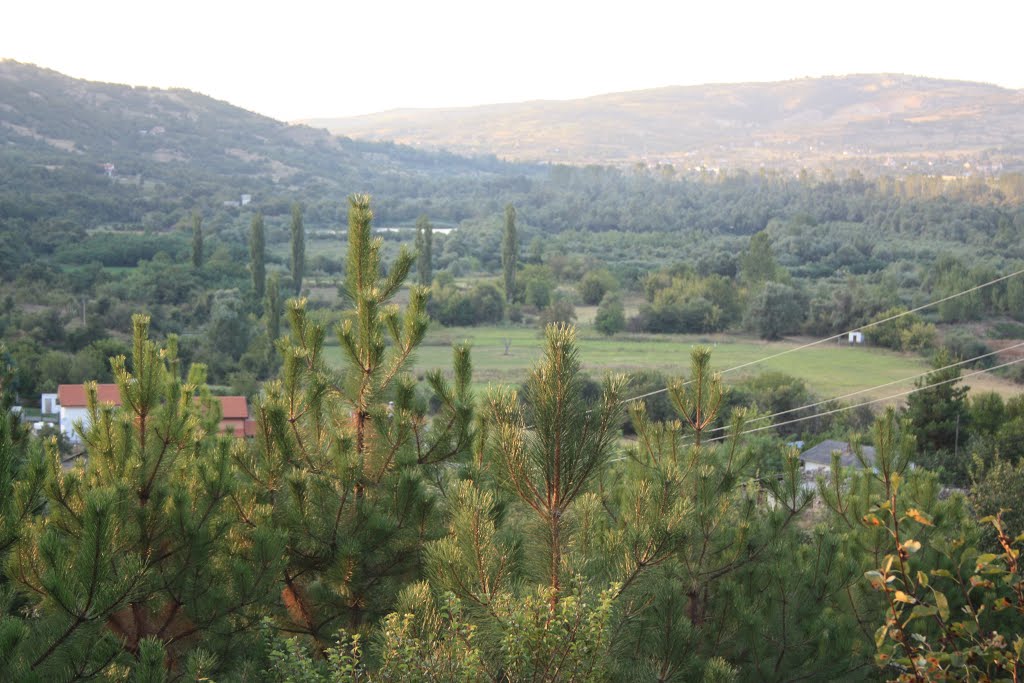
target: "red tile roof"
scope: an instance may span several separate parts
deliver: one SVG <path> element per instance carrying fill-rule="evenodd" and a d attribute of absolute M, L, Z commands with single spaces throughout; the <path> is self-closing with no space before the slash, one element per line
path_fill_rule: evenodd
<path fill-rule="evenodd" d="M 220 396 L 216 398 L 220 401 L 223 420 L 245 420 L 249 418 L 247 399 L 243 396 Z M 86 407 L 87 401 L 85 388 L 84 384 L 61 384 L 58 388 L 58 401 L 62 407 L 67 408 Z M 98 401 L 121 405 L 121 398 L 117 384 L 98 384 Z"/>
<path fill-rule="evenodd" d="M 249 416 L 247 400 L 244 396 L 221 396 L 223 397 L 216 397 L 220 400 L 223 419 L 247 419 Z"/>
<path fill-rule="evenodd" d="M 87 406 L 87 396 L 84 384 L 61 384 L 58 388 L 58 401 L 63 408 L 83 408 Z M 97 384 L 99 402 L 112 403 L 116 405 L 121 405 L 121 398 L 117 384 Z"/>

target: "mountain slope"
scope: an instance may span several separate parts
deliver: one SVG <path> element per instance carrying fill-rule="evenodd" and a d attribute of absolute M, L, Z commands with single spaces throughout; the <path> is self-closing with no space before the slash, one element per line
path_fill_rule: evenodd
<path fill-rule="evenodd" d="M 819 164 L 854 165 L 869 169 L 924 167 L 945 172 L 962 172 L 965 163 L 991 170 L 1020 167 L 1024 152 L 1024 93 L 984 84 L 879 74 L 750 84 L 673 87 L 605 95 L 572 101 L 542 101 L 440 110 L 399 110 L 352 118 L 306 120 L 310 124 L 352 137 L 396 142 L 472 154 L 491 153 L 509 159 L 579 163 L 627 164 L 639 161 L 671 163 L 685 167 L 813 167 Z"/>
<path fill-rule="evenodd" d="M 97 170 L 112 164 L 111 174 L 122 180 L 129 178 L 163 182 L 183 187 L 212 183 L 230 193 L 269 187 L 339 191 L 363 190 L 389 176 L 474 176 L 508 170 L 495 160 L 469 160 L 449 154 L 427 153 L 392 144 L 357 142 L 305 126 L 285 124 L 198 93 L 180 89 L 166 90 L 77 80 L 43 68 L 6 60 L 0 62 L 0 160 L 17 160 L 52 169 L 76 166 Z"/>

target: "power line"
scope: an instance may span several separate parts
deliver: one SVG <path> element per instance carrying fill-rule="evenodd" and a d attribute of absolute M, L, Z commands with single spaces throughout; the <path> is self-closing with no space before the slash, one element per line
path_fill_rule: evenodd
<path fill-rule="evenodd" d="M 893 315 L 878 321 L 871 322 L 857 328 L 857 330 L 867 329 L 893 321 L 906 316 L 993 285 L 1024 273 L 1024 268 L 962 291 L 902 312 Z M 729 368 L 719 372 L 723 375 L 793 353 L 844 337 L 854 330 L 847 331 L 827 337 Z M 667 392 L 669 387 L 666 387 L 637 396 L 622 400 L 623 404 Z M 692 378 L 682 383 L 684 387 L 693 382 Z"/>
<path fill-rule="evenodd" d="M 1007 351 L 1024 346 L 1024 341 L 998 350 L 936 368 L 921 373 L 843 395 L 818 401 L 810 404 L 777 412 L 769 415 L 754 418 L 751 422 L 757 422 L 773 419 L 780 416 L 817 407 L 826 404 L 851 398 L 855 396 L 898 384 L 918 379 L 927 375 L 974 362 Z M 712 433 L 726 430 L 728 427 L 718 427 L 707 432 Z"/>
<path fill-rule="evenodd" d="M 1019 275 L 1024 274 L 1024 268 L 962 291 L 896 314 L 880 320 L 868 323 L 857 328 L 857 330 L 868 329 L 932 307 L 967 294 L 972 293 Z M 843 332 L 751 361 L 720 371 L 722 375 L 775 359 L 782 356 L 804 350 L 824 343 L 842 338 L 854 330 Z M 668 386 L 619 401 L 619 406 L 639 400 L 664 393 L 668 391 Z M 897 380 L 897 381 L 850 394 L 850 396 L 886 386 L 906 380 Z M 686 386 L 692 383 L 693 378 L 682 382 L 680 386 Z M 972 360 L 976 360 L 999 352 L 999 351 L 979 356 Z M 525 429 L 532 429 L 534 425 L 527 425 Z M 839 400 L 843 397 L 830 400 Z M 870 402 L 858 405 L 866 405 Z M 586 410 L 588 414 L 592 410 Z"/>
<path fill-rule="evenodd" d="M 702 443 L 717 442 L 736 436 L 741 436 L 816 418 L 843 412 L 879 402 L 888 401 L 953 382 L 1013 365 L 1024 361 L 1024 357 L 989 368 L 978 370 L 968 374 L 952 378 L 884 397 L 862 402 L 807 416 L 796 418 L 790 420 L 745 430 L 733 435 L 725 435 L 702 440 Z"/>

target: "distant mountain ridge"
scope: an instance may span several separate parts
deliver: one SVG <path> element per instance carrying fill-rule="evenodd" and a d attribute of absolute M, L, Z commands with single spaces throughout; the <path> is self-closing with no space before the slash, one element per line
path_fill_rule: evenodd
<path fill-rule="evenodd" d="M 570 101 L 537 101 L 451 109 L 397 110 L 356 117 L 307 119 L 304 123 L 358 139 L 383 140 L 464 154 L 493 154 L 509 160 L 623 165 L 667 163 L 684 168 L 780 168 L 853 167 L 882 172 L 990 173 L 1024 168 L 1024 92 L 986 84 L 891 74 L 870 74 L 765 83 L 678 86 L 603 95 Z"/>

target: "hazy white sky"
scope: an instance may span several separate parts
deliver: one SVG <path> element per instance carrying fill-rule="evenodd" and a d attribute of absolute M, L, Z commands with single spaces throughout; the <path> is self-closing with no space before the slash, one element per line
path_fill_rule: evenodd
<path fill-rule="evenodd" d="M 440 107 L 539 99 L 559 99 L 677 84 L 779 80 L 808 76 L 885 71 L 988 82 L 1024 89 L 1023 1 L 867 0 L 852 2 L 785 0 L 626 0 L 612 3 L 601 0 L 358 0 L 268 2 L 224 0 L 157 2 L 150 0 L 6 0 L 0 21 L 0 56 L 35 63 L 79 78 L 164 87 L 186 87 L 279 119 L 360 114 L 401 107 Z"/>

